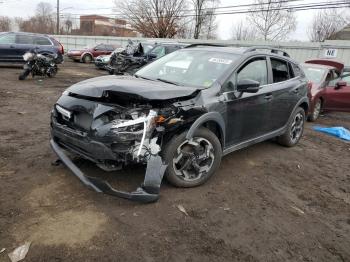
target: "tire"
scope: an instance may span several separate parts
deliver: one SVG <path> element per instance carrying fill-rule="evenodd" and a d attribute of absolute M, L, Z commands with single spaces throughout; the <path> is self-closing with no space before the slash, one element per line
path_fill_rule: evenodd
<path fill-rule="evenodd" d="M 31 72 L 30 69 L 27 69 L 25 70 L 20 74 L 18 79 L 21 80 L 25 80 L 26 78 L 30 73 Z"/>
<path fill-rule="evenodd" d="M 322 103 L 321 99 L 317 99 L 316 103 L 315 104 L 314 109 L 312 113 L 309 117 L 308 120 L 312 122 L 316 121 L 318 118 L 321 112 L 322 108 Z"/>
<path fill-rule="evenodd" d="M 190 141 L 186 140 L 187 131 L 186 131 L 171 139 L 165 146 L 162 154 L 164 162 L 168 165 L 165 176 L 171 184 L 177 187 L 195 187 L 204 183 L 213 175 L 220 165 L 222 154 L 222 150 L 220 142 L 216 135 L 206 128 L 200 128 L 195 132 L 192 140 Z M 197 169 L 194 168 L 193 161 L 196 165 Z M 192 159 L 196 159 L 196 161 L 189 160 Z"/>
<path fill-rule="evenodd" d="M 50 73 L 47 74 L 49 78 L 51 78 L 55 76 L 56 76 L 58 69 L 56 64 L 53 69 L 52 67 L 52 71 L 51 69 Z"/>
<path fill-rule="evenodd" d="M 87 54 L 85 55 L 84 55 L 82 59 L 83 63 L 91 63 L 93 59 L 91 55 Z"/>
<path fill-rule="evenodd" d="M 303 108 L 299 107 L 293 112 L 293 114 L 287 126 L 287 129 L 285 133 L 277 138 L 277 142 L 281 145 L 288 147 L 292 147 L 296 145 L 299 141 L 301 138 L 303 134 L 305 122 L 305 112 Z"/>

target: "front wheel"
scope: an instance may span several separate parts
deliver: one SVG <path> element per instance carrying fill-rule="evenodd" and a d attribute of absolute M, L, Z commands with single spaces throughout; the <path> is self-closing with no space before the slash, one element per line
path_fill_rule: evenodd
<path fill-rule="evenodd" d="M 166 171 L 166 177 L 171 184 L 178 187 L 193 187 L 198 186 L 204 183 L 213 175 L 220 165 L 222 154 L 222 150 L 220 142 L 216 135 L 206 128 L 199 128 L 194 134 L 193 138 L 190 140 L 186 139 L 186 131 L 172 139 L 168 143 L 164 148 L 163 155 L 164 160 L 168 167 Z"/>
<path fill-rule="evenodd" d="M 29 69 L 25 69 L 19 76 L 19 80 L 25 80 L 28 75 L 30 74 L 31 70 Z"/>
<path fill-rule="evenodd" d="M 305 121 L 305 112 L 303 108 L 300 107 L 295 110 L 289 123 L 288 123 L 286 132 L 283 135 L 279 136 L 277 140 L 279 144 L 284 145 L 282 146 L 290 147 L 294 146 L 298 143 L 301 138 L 303 134 Z"/>

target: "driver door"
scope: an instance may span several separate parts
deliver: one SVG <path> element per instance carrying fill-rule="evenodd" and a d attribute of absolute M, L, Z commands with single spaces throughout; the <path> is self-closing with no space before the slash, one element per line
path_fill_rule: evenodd
<path fill-rule="evenodd" d="M 228 78 L 223 86 L 226 97 L 225 102 L 227 107 L 226 114 L 226 146 L 231 146 L 256 138 L 265 134 L 269 131 L 270 113 L 272 106 L 272 94 L 271 89 L 268 88 L 268 70 L 266 56 L 259 56 L 246 61 L 242 66 Z M 260 90 L 256 93 L 245 93 L 237 92 L 237 82 L 243 79 L 249 79 L 257 81 L 260 83 Z"/>
<path fill-rule="evenodd" d="M 325 90 L 323 109 L 325 110 L 334 111 L 343 111 L 350 112 L 350 74 L 345 75 L 341 78 L 339 73 L 335 71 L 332 72 L 333 76 L 331 80 L 327 86 Z M 338 81 L 344 81 L 347 83 L 346 86 L 337 86 Z"/>

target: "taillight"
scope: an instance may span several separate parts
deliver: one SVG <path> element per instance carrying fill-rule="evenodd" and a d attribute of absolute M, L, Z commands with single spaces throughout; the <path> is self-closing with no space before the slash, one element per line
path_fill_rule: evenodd
<path fill-rule="evenodd" d="M 60 47 L 59 48 L 60 53 L 63 55 L 64 55 L 64 48 L 62 44 L 60 43 L 59 42 Z"/>

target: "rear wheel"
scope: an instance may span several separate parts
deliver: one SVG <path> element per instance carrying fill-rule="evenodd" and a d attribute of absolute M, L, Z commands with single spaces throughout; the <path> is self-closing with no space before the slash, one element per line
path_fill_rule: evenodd
<path fill-rule="evenodd" d="M 321 99 L 318 99 L 315 104 L 314 109 L 312 113 L 309 117 L 308 119 L 312 122 L 316 121 L 318 118 L 321 112 L 322 107 L 322 103 Z"/>
<path fill-rule="evenodd" d="M 57 73 L 58 69 L 56 64 L 54 67 L 50 68 L 48 74 L 47 74 L 49 78 L 50 78 L 54 77 Z"/>
<path fill-rule="evenodd" d="M 186 131 L 177 136 L 169 142 L 165 147 L 163 153 L 164 160 L 168 165 L 166 176 L 169 182 L 175 186 L 180 187 L 193 187 L 198 186 L 204 183 L 215 173 L 221 162 L 222 150 L 220 142 L 216 135 L 206 128 L 200 128 L 195 133 L 191 140 L 186 139 Z"/>
<path fill-rule="evenodd" d="M 292 116 L 291 120 L 288 124 L 286 132 L 277 139 L 278 143 L 284 146 L 289 147 L 295 146 L 298 143 L 302 136 L 304 130 L 305 118 L 305 112 L 303 108 L 299 107 L 295 111 Z"/>
<path fill-rule="evenodd" d="M 93 58 L 92 57 L 91 55 L 87 54 L 83 56 L 82 61 L 85 63 L 91 63 Z"/>

